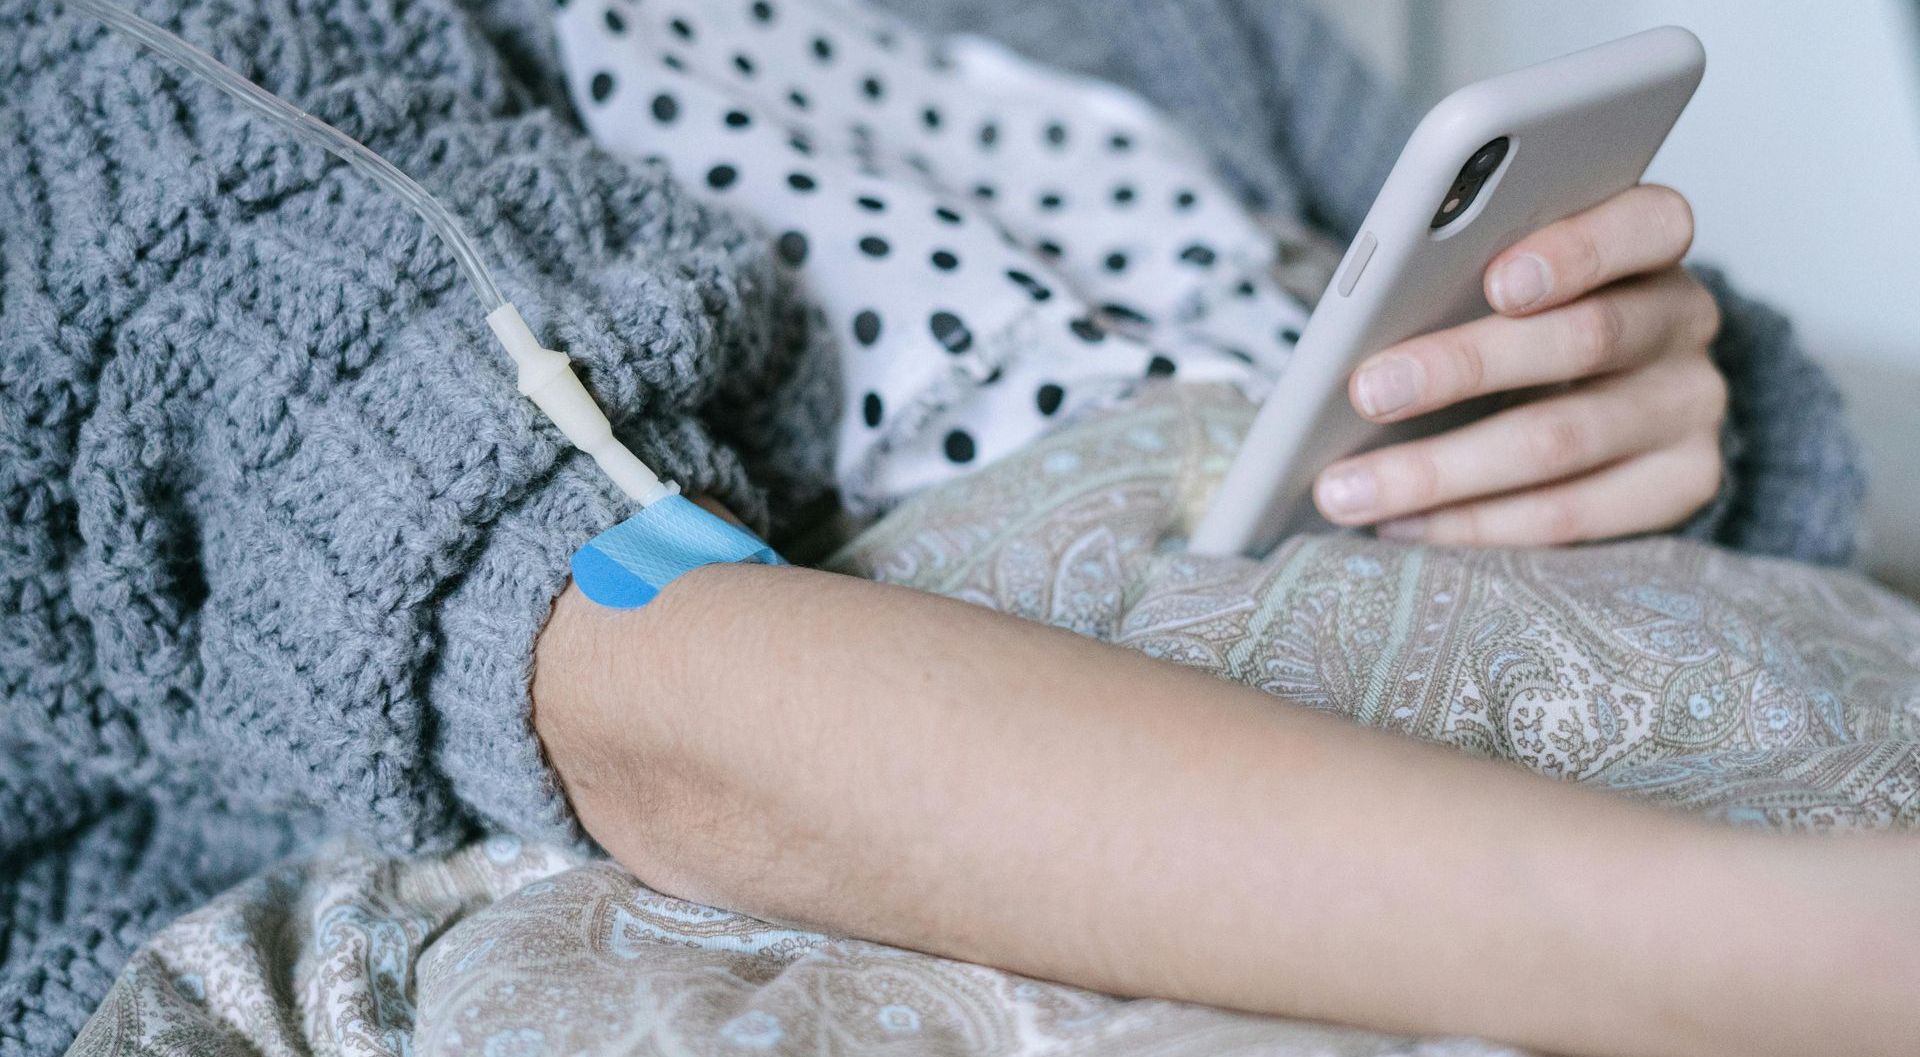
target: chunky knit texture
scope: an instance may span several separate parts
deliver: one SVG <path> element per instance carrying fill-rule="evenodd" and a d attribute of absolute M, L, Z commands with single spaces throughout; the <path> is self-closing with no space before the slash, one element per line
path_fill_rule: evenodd
<path fill-rule="evenodd" d="M 132 948 L 161 923 L 324 832 L 349 831 L 399 852 L 440 850 L 479 828 L 578 838 L 527 725 L 531 647 L 574 547 L 623 514 L 619 500 L 521 401 L 449 256 L 408 211 L 335 162 L 49 0 L 0 0 L 0 695 L 0 1057 L 62 1050 Z M 587 144 L 566 108 L 539 4 L 414 0 L 144 0 L 141 11 L 375 147 L 463 213 L 514 300 L 546 340 L 576 355 L 623 436 L 670 475 L 763 524 L 818 499 L 828 478 L 833 357 L 756 236 L 684 199 L 655 169 L 610 158 Z M 1251 200 L 1351 231 L 1398 148 L 1406 117 L 1298 6 L 1249 0 L 893 0 L 946 28 L 984 28 L 1035 54 L 1135 86 L 1194 131 Z M 1721 289 L 1730 322 L 1719 351 L 1735 388 L 1728 492 L 1690 531 L 1777 553 L 1831 561 L 1846 553 L 1859 487 L 1830 388 L 1793 346 L 1783 321 Z"/>
<path fill-rule="evenodd" d="M 449 255 L 407 208 L 337 162 L 89 21 L 45 3 L 0 2 L 0 321 L 0 688 L 8 708 L 0 733 L 0 913 L 5 929 L 0 1052 L 62 1049 L 126 954 L 151 928 L 314 834 L 343 828 L 400 851 L 443 849 L 482 827 L 566 840 L 577 837 L 527 724 L 531 646 L 579 543 L 623 517 L 623 502 L 514 391 L 512 371 Z M 511 298 L 548 342 L 571 352 L 629 443 L 667 475 L 757 521 L 808 503 L 828 482 L 832 361 L 756 235 L 694 204 L 654 170 L 595 151 L 563 108 L 550 68 L 524 61 L 547 24 L 545 7 L 471 13 L 446 0 L 153 1 L 140 10 L 264 85 L 368 143 L 465 215 Z"/>

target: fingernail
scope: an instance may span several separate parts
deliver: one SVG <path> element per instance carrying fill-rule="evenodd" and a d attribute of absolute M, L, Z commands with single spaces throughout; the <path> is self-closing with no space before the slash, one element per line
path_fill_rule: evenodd
<path fill-rule="evenodd" d="M 1526 254 L 1508 261 L 1495 272 L 1489 289 L 1494 308 L 1502 312 L 1512 312 L 1526 309 L 1542 300 L 1549 292 L 1550 276 L 1545 261 L 1534 254 Z"/>
<path fill-rule="evenodd" d="M 1362 411 L 1369 416 L 1380 416 L 1398 411 L 1414 403 L 1418 397 L 1420 380 L 1418 364 L 1402 356 L 1389 356 L 1362 369 L 1356 381 L 1356 395 Z"/>
<path fill-rule="evenodd" d="M 1396 542 L 1416 542 L 1424 538 L 1428 524 L 1428 519 L 1424 517 L 1412 517 L 1386 522 L 1376 527 L 1375 532 L 1379 538 Z"/>
<path fill-rule="evenodd" d="M 1371 473 L 1359 468 L 1332 470 L 1320 479 L 1317 490 L 1319 505 L 1326 514 L 1340 516 L 1350 516 L 1364 513 L 1374 505 L 1377 495 L 1377 482 Z"/>

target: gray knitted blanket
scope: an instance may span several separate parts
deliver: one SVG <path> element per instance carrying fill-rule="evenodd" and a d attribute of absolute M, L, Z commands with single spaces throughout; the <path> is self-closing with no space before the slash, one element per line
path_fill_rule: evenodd
<path fill-rule="evenodd" d="M 409 212 L 339 165 L 49 0 L 0 0 L 0 702 L 0 1057 L 63 1049 L 140 939 L 233 881 L 329 833 L 351 833 L 387 853 L 441 852 L 484 830 L 576 845 L 581 841 L 527 725 L 531 647 L 576 546 L 623 515 L 619 499 L 523 405 L 450 258 Z M 385 154 L 459 211 L 497 266 L 504 290 L 546 339 L 573 354 L 625 440 L 666 473 L 780 534 L 825 496 L 834 353 L 756 234 L 685 199 L 656 167 L 607 156 L 584 139 L 559 90 L 543 5 L 531 0 L 141 0 L 131 6 Z M 1407 126 L 1399 110 L 1296 4 L 1224 0 L 895 0 L 941 26 L 989 29 L 1018 46 L 1134 86 L 1191 127 L 1249 199 L 1343 229 L 1357 220 Z M 1796 349 L 1782 321 L 1720 288 L 1730 322 L 1718 352 L 1734 386 L 1728 493 L 1688 533 L 1770 553 L 1833 561 L 1846 555 L 1859 482 L 1830 386 Z"/>

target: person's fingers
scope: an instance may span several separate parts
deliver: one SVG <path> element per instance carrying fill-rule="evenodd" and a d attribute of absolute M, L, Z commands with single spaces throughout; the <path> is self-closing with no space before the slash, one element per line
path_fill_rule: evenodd
<path fill-rule="evenodd" d="M 1495 315 L 1403 342 L 1366 359 L 1349 379 L 1349 401 L 1362 416 L 1377 422 L 1392 422 L 1420 415 L 1476 396 L 1584 378 L 1638 366 L 1671 348 L 1707 346 L 1720 325 L 1720 312 L 1711 294 L 1691 274 L 1676 268 L 1642 279 L 1621 283 L 1568 305 L 1520 319 Z"/>
<path fill-rule="evenodd" d="M 1694 222 L 1690 204 L 1677 190 L 1657 185 L 1640 185 L 1586 211 L 1536 231 L 1496 257 L 1484 274 L 1485 295 L 1496 311 L 1508 315 L 1528 314 L 1565 304 L 1618 279 L 1670 267 L 1683 259 L 1693 240 Z"/>
<path fill-rule="evenodd" d="M 1314 491 L 1317 506 L 1329 521 L 1345 525 L 1369 524 L 1563 479 L 1703 433 L 1716 433 L 1725 409 L 1726 382 L 1704 355 L 1657 361 L 1638 370 L 1608 377 L 1561 395 L 1542 398 L 1438 435 L 1363 454 L 1334 464 L 1321 474 Z"/>
<path fill-rule="evenodd" d="M 1668 529 L 1683 522 L 1710 502 L 1718 490 L 1724 472 L 1717 435 L 1704 434 L 1684 444 L 1645 454 L 1560 484 L 1440 510 L 1429 515 L 1384 524 L 1377 530 L 1383 539 L 1444 545 L 1535 546 L 1593 541 Z"/>

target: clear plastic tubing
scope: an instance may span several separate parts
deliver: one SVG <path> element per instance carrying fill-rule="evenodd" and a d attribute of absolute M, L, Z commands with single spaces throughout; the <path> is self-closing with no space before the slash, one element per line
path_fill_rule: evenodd
<path fill-rule="evenodd" d="M 278 122 L 309 143 L 324 148 L 410 205 L 449 249 L 489 313 L 505 303 L 485 265 L 456 218 L 413 179 L 361 143 L 332 126 L 257 85 L 206 52 L 162 28 L 104 0 L 66 0 L 71 7 L 87 13 L 206 80 L 241 103 Z"/>
<path fill-rule="evenodd" d="M 620 490 L 643 507 L 680 491 L 676 484 L 664 482 L 613 435 L 608 419 L 573 372 L 568 356 L 541 346 L 513 305 L 504 300 L 479 254 L 456 218 L 412 178 L 353 138 L 263 88 L 176 35 L 105 0 L 65 0 L 75 10 L 86 13 L 204 79 L 244 105 L 273 120 L 306 142 L 325 149 L 410 206 L 450 251 L 482 302 L 488 325 L 518 368 L 517 385 L 575 446 L 590 455 Z"/>

